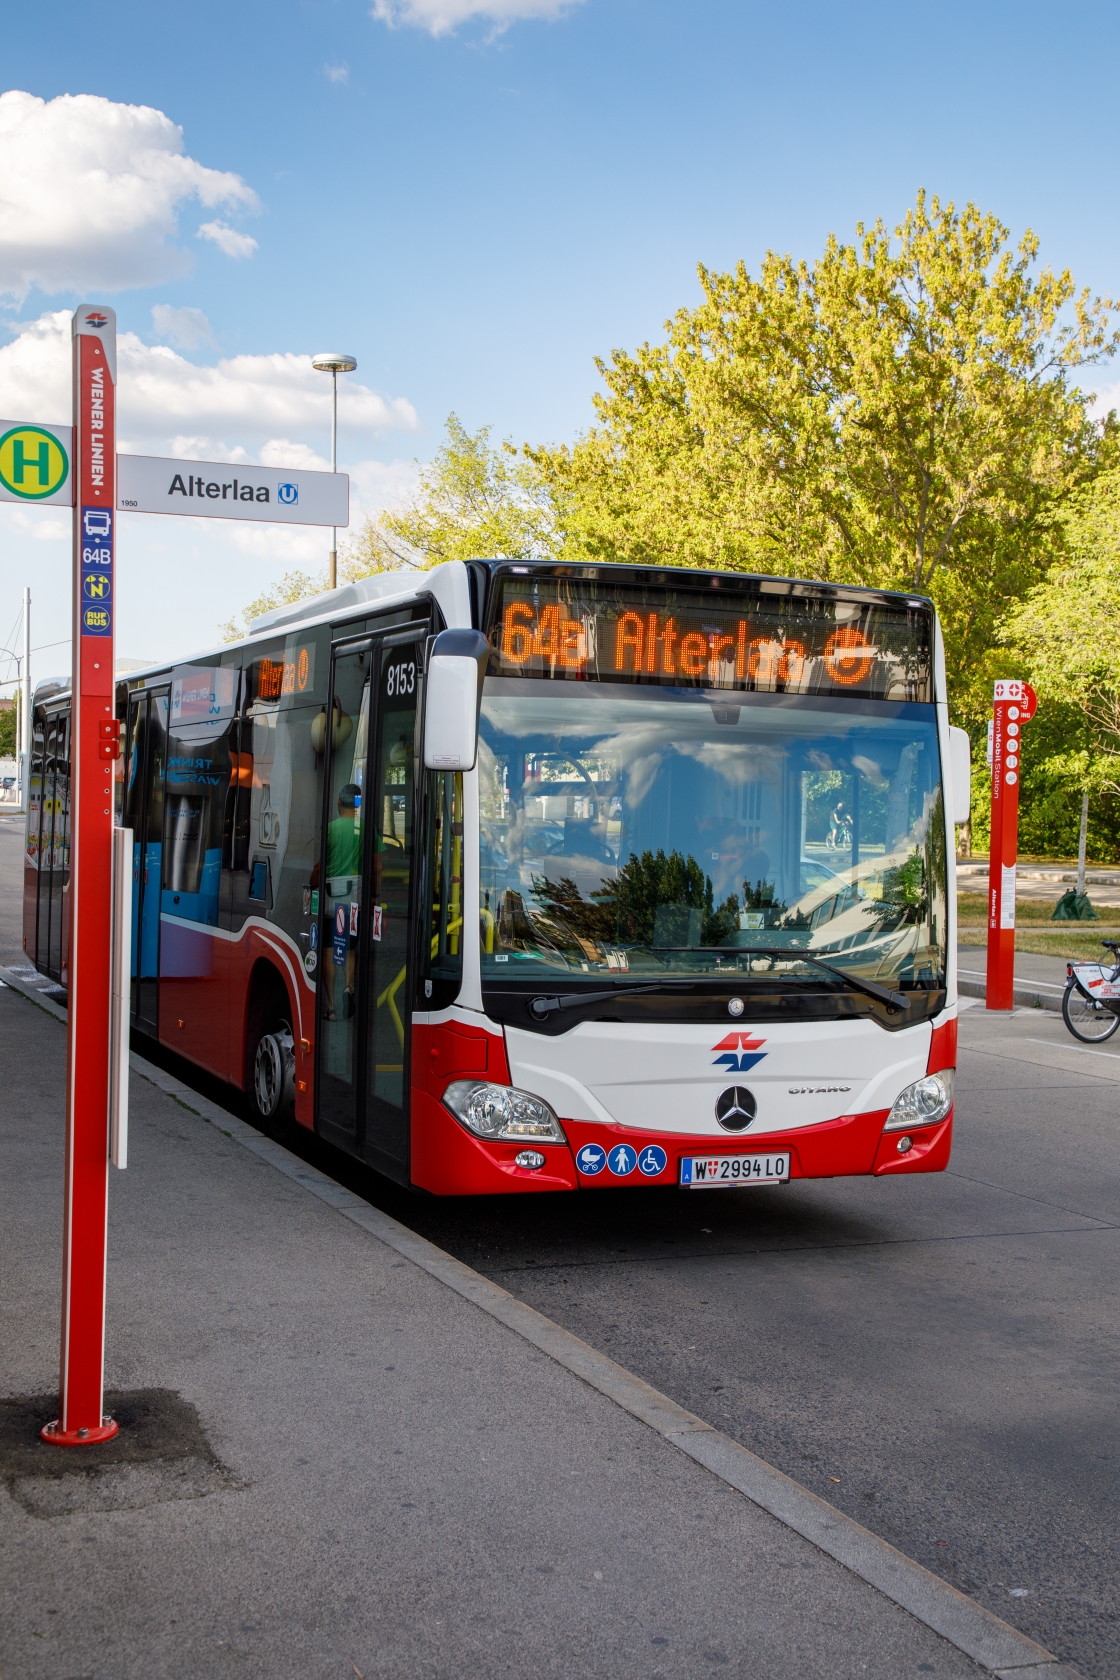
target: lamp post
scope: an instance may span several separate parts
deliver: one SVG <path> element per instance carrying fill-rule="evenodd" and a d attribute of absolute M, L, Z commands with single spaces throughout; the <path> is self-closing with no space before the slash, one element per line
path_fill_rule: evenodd
<path fill-rule="evenodd" d="M 337 376 L 339 372 L 347 373 L 355 370 L 357 366 L 356 358 L 349 354 L 333 352 L 316 354 L 312 359 L 312 365 L 317 371 L 328 372 L 332 375 L 332 406 L 331 471 L 337 472 Z M 329 580 L 328 587 L 332 590 L 337 587 L 337 528 L 332 528 L 331 550 L 329 556 Z"/>

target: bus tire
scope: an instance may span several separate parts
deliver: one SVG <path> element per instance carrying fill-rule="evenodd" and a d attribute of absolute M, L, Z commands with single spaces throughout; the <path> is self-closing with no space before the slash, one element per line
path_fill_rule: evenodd
<path fill-rule="evenodd" d="M 277 1021 L 259 1035 L 254 1052 L 250 1097 L 257 1119 L 266 1126 L 273 1127 L 287 1123 L 294 1116 L 295 1076 L 294 1038 L 288 1021 Z"/>

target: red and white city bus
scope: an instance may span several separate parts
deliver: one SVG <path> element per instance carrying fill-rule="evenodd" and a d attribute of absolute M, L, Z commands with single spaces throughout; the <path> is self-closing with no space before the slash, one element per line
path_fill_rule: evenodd
<path fill-rule="evenodd" d="M 689 570 L 480 561 L 372 577 L 257 619 L 244 642 L 119 679 L 118 821 L 134 833 L 133 1027 L 247 1093 L 264 1123 L 293 1118 L 401 1183 L 441 1195 L 656 1185 L 737 1186 L 801 1178 L 943 1170 L 950 1156 L 956 1035 L 954 824 L 967 814 L 967 738 L 949 728 L 940 627 L 928 599 L 824 584 Z M 66 985 L 69 694 L 52 684 L 36 690 L 24 947 L 35 965 Z"/>

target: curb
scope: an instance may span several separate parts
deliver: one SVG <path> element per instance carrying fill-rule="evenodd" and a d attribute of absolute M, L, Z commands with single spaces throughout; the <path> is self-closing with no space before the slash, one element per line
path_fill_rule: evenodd
<path fill-rule="evenodd" d="M 667 1442 L 887 1597 L 999 1680 L 1078 1680 L 1077 1673 L 1035 1642 L 761 1458 L 488 1279 L 351 1192 L 176 1078 L 131 1052 L 130 1069 L 475 1306 L 492 1317 L 654 1431 Z M 0 967 L 0 979 L 63 1022 L 66 1012 L 20 977 Z"/>
<path fill-rule="evenodd" d="M 1015 1006 L 1046 1010 L 1061 1013 L 1061 993 L 1041 990 L 1041 985 L 1032 986 L 1029 982 L 1014 985 L 1013 996 Z M 986 997 L 986 986 L 984 982 L 962 979 L 958 973 L 957 989 L 960 994 L 983 1001 Z"/>

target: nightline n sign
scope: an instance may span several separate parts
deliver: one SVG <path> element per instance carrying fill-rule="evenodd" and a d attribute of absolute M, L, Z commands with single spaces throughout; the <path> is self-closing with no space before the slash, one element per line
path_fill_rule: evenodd
<path fill-rule="evenodd" d="M 118 510 L 340 527 L 349 525 L 349 475 L 320 472 L 117 454 L 117 506 Z M 73 506 L 74 497 L 71 427 L 0 419 L 0 501 Z"/>
<path fill-rule="evenodd" d="M 117 508 L 128 511 L 344 527 L 349 523 L 349 475 L 239 464 L 191 461 L 118 454 Z"/>

